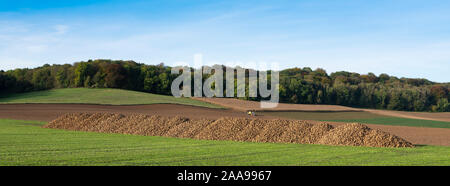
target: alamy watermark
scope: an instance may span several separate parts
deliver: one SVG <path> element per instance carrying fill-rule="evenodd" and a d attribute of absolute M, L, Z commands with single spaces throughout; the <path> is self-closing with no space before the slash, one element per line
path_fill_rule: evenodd
<path fill-rule="evenodd" d="M 272 108 L 277 107 L 279 100 L 279 78 L 278 63 L 271 63 L 270 75 L 268 74 L 267 63 L 260 62 L 256 65 L 253 63 L 249 63 L 252 68 L 256 68 L 257 70 L 249 68 L 247 69 L 239 67 L 229 67 L 234 64 L 229 63 L 224 66 L 220 65 L 204 66 L 203 63 L 203 58 L 201 54 L 194 55 L 194 64 L 191 71 L 191 66 L 185 63 L 180 63 L 173 67 L 171 71 L 172 74 L 181 74 L 172 82 L 171 89 L 172 95 L 176 97 L 229 97 L 246 97 L 246 89 L 249 97 L 258 97 L 259 92 L 259 97 L 269 99 L 261 101 L 260 108 Z M 203 80 L 203 75 L 210 75 L 204 82 Z M 247 80 L 246 77 L 246 72 L 248 72 Z M 269 75 L 270 77 L 270 85 L 269 82 Z M 224 92 L 224 85 L 225 87 L 225 95 Z M 225 75 L 225 82 L 224 79 L 224 73 Z M 192 76 L 194 79 L 192 82 Z"/>

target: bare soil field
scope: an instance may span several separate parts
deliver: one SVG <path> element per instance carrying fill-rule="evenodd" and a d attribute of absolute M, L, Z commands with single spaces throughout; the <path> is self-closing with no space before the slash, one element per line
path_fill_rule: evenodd
<path fill-rule="evenodd" d="M 122 106 L 100 105 L 74 104 L 0 104 L 0 118 L 26 120 L 52 121 L 67 113 L 81 113 L 79 112 L 94 113 L 100 112 L 109 113 L 122 113 L 126 115 L 130 115 L 134 113 L 146 114 L 175 117 L 176 116 L 181 116 L 193 119 L 208 119 L 215 120 L 224 117 L 231 117 L 252 118 L 241 111 L 234 110 L 214 109 L 200 107 L 180 105 L 168 104 L 140 105 L 136 106 Z M 413 127 L 378 125 L 367 124 L 368 127 L 385 131 L 409 141 L 414 144 L 424 144 L 431 145 L 450 146 L 450 129 Z M 257 116 L 257 118 L 268 119 L 276 119 L 275 117 L 267 116 Z M 336 122 L 328 122 L 335 126 L 341 125 L 344 123 Z M 312 123 L 319 121 L 310 121 Z"/>
<path fill-rule="evenodd" d="M 156 136 L 179 137 L 206 140 L 222 140 L 277 143 L 321 144 L 324 145 L 361 146 L 376 147 L 415 147 L 412 143 L 396 136 L 380 130 L 372 129 L 364 125 L 358 124 L 346 124 L 335 127 L 326 123 L 312 124 L 305 121 L 296 120 L 268 119 L 222 117 L 216 120 L 193 119 L 177 116 L 173 117 L 137 114 L 128 115 L 105 113 L 78 113 L 64 115 L 44 126 L 44 128 L 49 128 L 84 131 L 110 133 L 133 134 L 137 135 Z"/>
<path fill-rule="evenodd" d="M 226 109 L 215 109 L 202 107 L 173 104 L 162 104 L 140 105 L 120 105 L 122 106 L 114 105 L 104 105 L 82 104 L 0 104 L 0 118 L 11 119 L 28 120 L 51 121 L 62 115 L 67 113 L 90 112 L 120 113 L 127 114 L 139 113 L 142 114 L 152 114 L 164 116 L 185 116 L 190 118 L 203 119 L 217 119 L 220 117 L 250 117 L 243 112 Z"/>
<path fill-rule="evenodd" d="M 260 109 L 260 102 L 235 99 L 225 98 L 191 98 L 198 100 L 223 106 L 229 108 L 242 111 L 253 110 L 257 110 L 278 111 L 362 111 L 369 112 L 375 114 L 387 116 L 400 117 L 414 119 L 419 119 L 439 121 L 445 121 L 450 122 L 450 112 L 440 113 L 412 112 L 394 111 L 385 110 L 365 109 L 352 108 L 344 106 L 332 105 L 319 105 L 297 104 L 293 104 L 279 103 L 276 108 L 268 109 Z"/>
<path fill-rule="evenodd" d="M 362 109 L 357 109 L 343 106 L 333 105 L 319 105 L 297 104 L 293 104 L 279 103 L 276 108 L 266 109 L 260 109 L 260 102 L 254 101 L 249 101 L 236 99 L 226 98 L 206 98 L 202 97 L 202 98 L 193 97 L 192 99 L 198 100 L 219 105 L 229 108 L 242 111 L 253 110 L 262 111 L 260 110 L 285 111 L 358 111 Z"/>
<path fill-rule="evenodd" d="M 287 118 L 301 120 L 328 120 L 326 121 L 335 120 L 341 120 L 348 119 L 346 120 L 357 119 L 374 118 L 383 117 L 385 117 L 381 115 L 375 114 L 369 112 L 357 111 L 342 111 L 344 112 L 336 111 L 329 111 L 325 112 L 321 111 L 317 112 L 307 111 L 261 111 L 256 113 L 259 115 L 270 116 L 281 118 Z"/>

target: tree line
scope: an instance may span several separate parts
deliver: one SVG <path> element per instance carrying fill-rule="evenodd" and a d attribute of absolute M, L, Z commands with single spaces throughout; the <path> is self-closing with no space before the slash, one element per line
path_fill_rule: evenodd
<path fill-rule="evenodd" d="M 363 74 L 342 71 L 329 74 L 324 70 L 319 68 L 314 70 L 305 66 L 305 68 L 293 68 L 280 71 L 280 102 L 308 104 L 328 104 L 381 109 L 412 111 L 450 112 L 450 99 L 450 83 L 436 83 L 425 79 L 399 78 L 385 74 L 377 76 L 373 73 Z M 61 88 L 87 87 L 92 88 L 116 88 L 168 95 L 171 95 L 171 83 L 179 74 L 171 74 L 172 68 L 163 64 L 155 65 L 148 65 L 131 61 L 97 60 L 91 60 L 84 62 L 78 62 L 73 64 L 55 65 L 46 65 L 32 69 L 18 69 L 6 71 L 0 71 L 0 94 L 7 94 Z M 241 99 L 257 100 L 262 98 L 254 98 L 246 97 Z M 203 79 L 207 78 L 211 75 L 204 75 Z"/>

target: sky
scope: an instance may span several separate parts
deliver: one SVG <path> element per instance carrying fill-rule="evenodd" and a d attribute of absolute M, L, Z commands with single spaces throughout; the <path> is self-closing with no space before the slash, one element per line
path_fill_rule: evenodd
<path fill-rule="evenodd" d="M 343 70 L 364 74 L 372 72 L 378 75 L 384 73 L 400 77 L 423 78 L 438 82 L 450 82 L 450 0 L 347 0 L 343 1 L 331 0 L 298 0 L 294 1 L 236 0 L 215 1 L 211 0 L 156 0 L 152 1 L 132 0 L 68 0 L 62 1 L 0 0 L 0 70 L 8 70 L 18 68 L 33 68 L 47 64 L 60 64 L 99 59 L 131 60 L 147 64 L 157 64 L 162 63 L 171 66 L 184 62 L 192 64 L 196 54 L 201 54 L 205 64 L 225 64 L 246 67 L 250 64 L 276 63 L 280 69 L 299 67 L 323 68 L 329 73 Z"/>

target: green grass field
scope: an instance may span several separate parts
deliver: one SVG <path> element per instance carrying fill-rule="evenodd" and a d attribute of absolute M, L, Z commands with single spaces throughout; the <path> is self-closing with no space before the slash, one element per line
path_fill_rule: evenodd
<path fill-rule="evenodd" d="M 346 122 L 354 122 L 372 124 L 386 125 L 401 126 L 421 127 L 436 128 L 450 128 L 450 122 L 438 121 L 427 120 L 411 119 L 406 118 L 390 117 L 378 117 L 378 118 L 356 119 L 331 120 L 331 121 Z"/>
<path fill-rule="evenodd" d="M 312 165 L 399 165 L 450 165 L 450 147 L 428 146 L 421 146 L 414 148 L 399 148 L 339 147 L 318 145 L 280 144 L 198 140 L 116 134 L 109 134 L 69 131 L 40 128 L 45 122 L 9 120 L 0 119 L 0 166 L 19 165 L 167 165 L 171 166 L 182 165 Z"/>
<path fill-rule="evenodd" d="M 15 103 L 71 103 L 94 104 L 117 105 L 131 105 L 168 103 L 175 104 L 180 104 L 198 106 L 213 108 L 222 108 L 224 107 L 200 101 L 187 98 L 177 98 L 170 96 L 159 95 L 141 92 L 117 89 L 103 89 L 97 88 L 93 89 L 83 88 L 67 88 L 65 89 L 55 89 L 43 91 L 38 91 L 4 96 L 0 97 L 0 104 Z"/>
<path fill-rule="evenodd" d="M 394 117 L 389 117 L 375 114 L 367 112 L 263 112 L 262 115 L 267 115 L 288 118 L 302 120 L 314 120 L 325 121 L 348 122 L 353 122 L 369 124 L 389 125 L 398 126 L 426 127 L 433 128 L 450 128 L 450 122 L 440 121 L 425 120 L 413 119 Z"/>
<path fill-rule="evenodd" d="M 326 120 L 332 120 L 349 119 L 347 120 L 356 119 L 366 119 L 373 118 L 382 117 L 382 116 L 375 114 L 367 112 L 352 112 L 348 111 L 342 112 L 334 112 L 330 111 L 322 112 L 318 111 L 318 112 L 307 111 L 303 112 L 299 111 L 277 111 L 273 112 L 267 111 L 265 111 L 260 113 L 263 115 L 268 115 L 280 117 L 281 117 L 304 120 L 324 120 L 326 117 Z"/>

